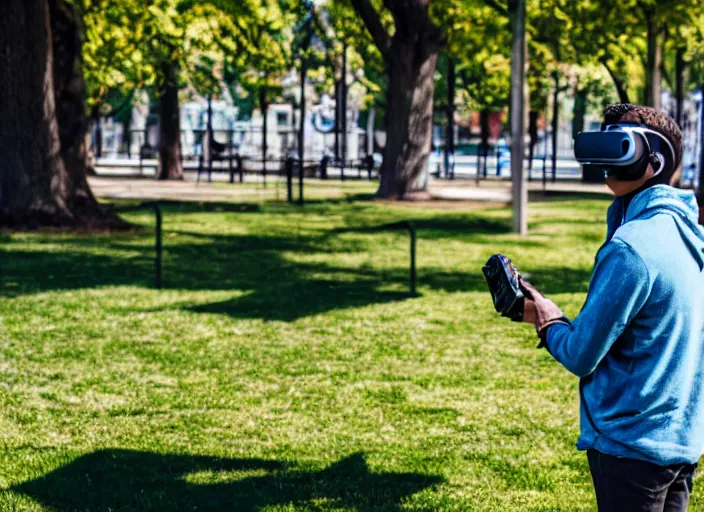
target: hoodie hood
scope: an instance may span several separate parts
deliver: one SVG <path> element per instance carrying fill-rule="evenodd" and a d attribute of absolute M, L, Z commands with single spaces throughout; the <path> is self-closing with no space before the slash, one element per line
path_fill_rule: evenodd
<path fill-rule="evenodd" d="M 667 185 L 656 185 L 641 192 L 634 197 L 625 212 L 622 198 L 617 199 L 609 210 L 609 238 L 611 238 L 616 229 L 621 225 L 633 220 L 643 220 L 651 218 L 656 215 L 669 215 L 674 219 L 682 239 L 699 266 L 700 270 L 704 270 L 704 228 L 698 224 L 699 211 L 694 192 L 681 190 Z"/>

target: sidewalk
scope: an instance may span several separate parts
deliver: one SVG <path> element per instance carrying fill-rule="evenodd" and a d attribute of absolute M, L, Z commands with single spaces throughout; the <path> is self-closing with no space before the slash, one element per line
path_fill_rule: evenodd
<path fill-rule="evenodd" d="M 131 199 L 144 200 L 149 199 L 183 201 L 224 202 L 257 202 L 271 200 L 286 201 L 286 182 L 278 176 L 269 176 L 265 186 L 261 176 L 246 176 L 245 182 L 230 184 L 220 180 L 210 183 L 203 181 L 196 183 L 195 173 L 187 172 L 184 181 L 159 181 L 149 177 L 124 176 L 126 177 L 106 176 L 89 177 L 90 186 L 97 197 L 113 199 Z M 477 185 L 473 180 L 457 180 L 431 179 L 428 187 L 432 201 L 444 201 L 490 203 L 509 203 L 511 199 L 511 183 L 507 181 L 486 180 Z M 376 181 L 356 180 L 341 181 L 306 178 L 304 192 L 305 199 L 337 199 L 360 194 L 373 194 L 378 186 Z M 531 194 L 545 192 L 552 194 L 609 194 L 605 185 L 587 184 L 574 180 L 546 184 L 545 190 L 540 182 L 526 183 Z M 298 182 L 294 179 L 294 197 L 297 197 Z"/>
<path fill-rule="evenodd" d="M 431 179 L 429 186 L 430 194 L 433 199 L 452 200 L 504 202 L 512 202 L 512 186 L 510 181 L 481 181 L 478 186 L 474 180 L 457 180 Z M 611 194 L 604 184 L 583 183 L 577 180 L 566 181 L 548 182 L 544 188 L 542 182 L 534 181 L 525 183 L 530 193 L 566 194 L 570 193 L 581 194 Z"/>

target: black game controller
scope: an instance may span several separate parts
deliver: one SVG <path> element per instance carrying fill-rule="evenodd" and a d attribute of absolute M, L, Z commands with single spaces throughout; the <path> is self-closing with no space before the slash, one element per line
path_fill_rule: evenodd
<path fill-rule="evenodd" d="M 520 274 L 509 258 L 501 254 L 495 254 L 490 258 L 482 269 L 486 279 L 494 304 L 496 311 L 515 322 L 519 322 L 523 321 L 524 311 L 524 301 L 525 297 L 520 285 Z"/>

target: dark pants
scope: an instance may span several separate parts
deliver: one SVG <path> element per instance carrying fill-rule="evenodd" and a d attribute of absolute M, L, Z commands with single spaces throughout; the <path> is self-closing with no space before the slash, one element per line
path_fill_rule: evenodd
<path fill-rule="evenodd" d="M 693 485 L 692 481 L 696 468 L 695 464 L 683 464 L 665 467 L 637 460 L 610 456 L 594 450 L 588 450 L 587 455 L 596 493 L 599 512 L 683 512 L 687 510 Z"/>

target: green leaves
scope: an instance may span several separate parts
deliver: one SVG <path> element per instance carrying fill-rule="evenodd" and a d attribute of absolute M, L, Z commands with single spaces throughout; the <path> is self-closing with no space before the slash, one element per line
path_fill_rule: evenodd
<path fill-rule="evenodd" d="M 305 36 L 301 24 L 308 11 L 303 0 L 75 0 L 85 25 L 84 66 L 90 104 L 99 105 L 109 96 L 130 94 L 134 89 L 158 87 L 164 63 L 177 67 L 179 80 L 188 90 L 204 94 L 219 94 L 225 85 L 239 84 L 233 91 L 240 95 L 253 96 L 261 86 L 276 94 L 284 94 L 286 75 L 298 66 L 295 45 Z M 704 66 L 699 63 L 704 49 L 704 7 L 700 0 L 675 0 L 668 2 L 643 0 L 528 0 L 529 78 L 535 108 L 542 108 L 543 97 L 552 82 L 551 75 L 556 70 L 587 88 L 612 99 L 604 66 L 616 77 L 621 77 L 634 99 L 645 83 L 646 33 L 648 19 L 667 30 L 664 45 L 666 70 L 674 68 L 674 54 L 681 51 L 695 81 L 704 76 Z M 430 19 L 444 31 L 445 51 L 457 64 L 457 100 L 468 109 L 499 109 L 508 104 L 511 33 L 505 0 L 429 0 Z M 349 82 L 360 90 L 364 104 L 384 105 L 385 61 L 349 0 L 330 0 L 316 3 L 315 31 L 325 44 L 313 45 L 308 52 L 311 79 L 320 92 L 332 92 L 332 83 L 339 79 L 343 40 L 348 44 Z M 381 26 L 392 38 L 395 22 L 382 0 L 371 0 Z M 446 88 L 441 73 L 437 89 L 440 96 Z"/>

